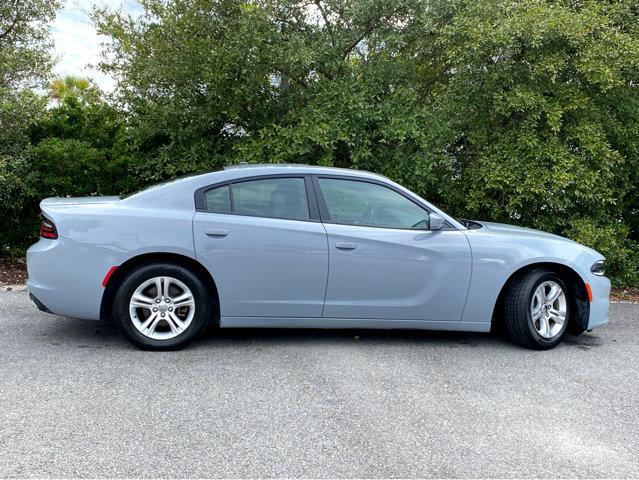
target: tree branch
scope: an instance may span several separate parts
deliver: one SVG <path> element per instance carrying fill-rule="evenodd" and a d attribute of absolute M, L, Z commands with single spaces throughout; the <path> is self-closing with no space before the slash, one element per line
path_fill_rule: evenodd
<path fill-rule="evenodd" d="M 381 17 L 375 21 L 373 19 L 363 32 L 356 38 L 350 43 L 346 46 L 343 54 L 342 59 L 346 59 L 349 54 L 362 40 L 376 29 L 384 20 L 389 18 L 398 13 L 399 9 L 396 9 L 390 13 Z"/>
<path fill-rule="evenodd" d="M 346 47 L 344 51 L 342 56 L 342 60 L 344 60 L 356 46 L 378 26 L 378 22 L 374 22 L 367 27 L 360 35 L 349 44 Z"/>
<path fill-rule="evenodd" d="M 299 78 L 296 77 L 292 75 L 290 71 L 284 67 L 276 66 L 278 67 L 274 67 L 275 70 L 280 73 L 281 76 L 285 76 L 288 80 L 292 81 L 303 87 L 307 87 L 308 83 L 305 81 L 303 77 Z"/>
<path fill-rule="evenodd" d="M 0 40 L 1 40 L 8 36 L 13 30 L 17 24 L 20 19 L 20 14 L 19 10 L 20 2 L 22 0 L 15 0 L 11 2 L 15 5 L 15 8 L 16 12 L 12 22 L 3 32 L 0 32 Z"/>
<path fill-rule="evenodd" d="M 331 43 L 334 49 L 335 47 L 335 41 L 334 34 L 331 23 L 329 21 L 325 11 L 321 5 L 321 0 L 315 0 L 314 2 L 318 9 L 321 15 L 324 22 L 326 28 L 329 33 L 331 39 Z"/>

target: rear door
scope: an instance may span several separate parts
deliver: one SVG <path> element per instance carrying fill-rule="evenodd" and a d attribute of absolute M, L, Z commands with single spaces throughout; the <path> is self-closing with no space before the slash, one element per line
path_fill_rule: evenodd
<path fill-rule="evenodd" d="M 320 222 L 310 176 L 279 176 L 254 177 L 201 189 L 196 195 L 197 210 L 193 224 L 196 256 L 210 272 L 219 289 L 221 317 L 321 317 L 328 273 L 328 258 L 326 232 Z"/>
<path fill-rule="evenodd" d="M 428 229 L 429 213 L 426 208 L 393 187 L 380 182 L 344 177 L 316 176 L 315 189 L 318 193 L 319 206 L 328 236 L 330 268 L 323 316 L 329 318 L 459 321 L 463 312 L 471 274 L 471 254 L 468 240 L 462 232 L 451 227 L 432 231 Z"/>

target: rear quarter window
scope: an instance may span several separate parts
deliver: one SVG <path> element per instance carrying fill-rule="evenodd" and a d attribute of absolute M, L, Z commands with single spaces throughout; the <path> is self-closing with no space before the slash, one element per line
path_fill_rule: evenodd
<path fill-rule="evenodd" d="M 231 211 L 230 189 L 229 184 L 206 191 L 204 197 L 207 211 L 214 213 L 230 213 Z"/>

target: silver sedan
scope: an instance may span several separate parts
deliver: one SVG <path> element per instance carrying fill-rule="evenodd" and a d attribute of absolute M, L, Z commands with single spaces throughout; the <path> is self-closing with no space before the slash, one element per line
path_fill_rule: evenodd
<path fill-rule="evenodd" d="M 212 322 L 223 327 L 429 329 L 486 332 L 501 324 L 517 344 L 542 350 L 556 346 L 569 331 L 576 334 L 607 324 L 610 282 L 604 275 L 604 258 L 598 252 L 559 236 L 515 226 L 455 219 L 390 179 L 368 172 L 321 167 L 269 165 L 265 166 L 239 166 L 158 185 L 128 197 L 53 198 L 42 201 L 41 239 L 28 250 L 28 289 L 35 304 L 44 311 L 78 318 L 112 320 L 132 343 L 145 349 L 175 349 L 189 344 Z"/>

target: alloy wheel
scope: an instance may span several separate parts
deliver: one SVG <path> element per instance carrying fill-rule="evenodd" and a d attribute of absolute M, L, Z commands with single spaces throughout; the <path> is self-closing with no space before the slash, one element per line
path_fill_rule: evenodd
<path fill-rule="evenodd" d="M 557 282 L 551 281 L 545 281 L 538 286 L 533 295 L 531 302 L 530 311 L 534 327 L 541 337 L 548 339 L 553 338 L 561 333 L 566 322 L 567 310 L 567 299 L 562 287 Z"/>
<path fill-rule="evenodd" d="M 134 326 L 142 335 L 155 340 L 166 340 L 176 337 L 185 331 L 192 322 L 195 311 L 195 299 L 190 289 L 182 282 L 172 277 L 160 276 L 146 280 L 136 288 L 129 302 L 129 315 Z"/>

